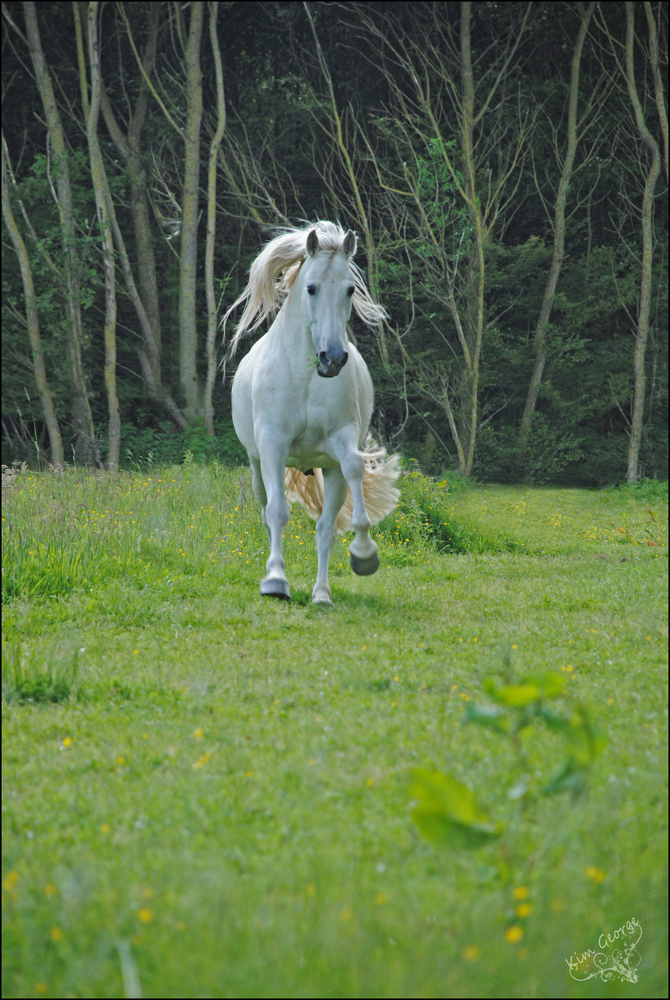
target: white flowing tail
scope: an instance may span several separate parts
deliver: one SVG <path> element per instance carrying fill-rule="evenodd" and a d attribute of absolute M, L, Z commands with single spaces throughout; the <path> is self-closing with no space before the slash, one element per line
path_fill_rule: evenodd
<path fill-rule="evenodd" d="M 398 456 L 387 457 L 384 449 L 366 448 L 360 451 L 366 465 L 363 476 L 363 490 L 366 510 L 372 524 L 377 524 L 396 508 L 401 492 L 394 485 L 400 474 Z M 313 520 L 319 520 L 323 507 L 324 486 L 322 470 L 317 468 L 313 470 L 314 475 L 305 475 L 303 471 L 288 466 L 285 475 L 286 496 L 289 503 L 298 502 Z M 350 530 L 353 506 L 351 491 L 348 490 L 346 499 L 338 515 L 336 523 L 336 531 L 338 535 Z"/>

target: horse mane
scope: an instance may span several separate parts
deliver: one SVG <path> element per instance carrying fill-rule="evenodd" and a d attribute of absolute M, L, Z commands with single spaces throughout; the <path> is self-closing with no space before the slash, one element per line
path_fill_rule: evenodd
<path fill-rule="evenodd" d="M 320 249 L 333 254 L 342 250 L 346 232 L 339 224 L 320 220 L 301 228 L 283 227 L 277 236 L 269 241 L 251 265 L 247 286 L 223 316 L 223 329 L 232 313 L 240 304 L 245 303 L 244 309 L 231 342 L 228 354 L 233 355 L 245 333 L 254 331 L 268 318 L 277 312 L 289 294 L 307 254 L 306 248 L 307 236 L 313 230 L 317 231 Z M 367 288 L 361 271 L 352 260 L 348 260 L 355 291 L 352 298 L 353 308 L 364 323 L 372 327 L 389 315 L 382 306 L 374 302 Z"/>

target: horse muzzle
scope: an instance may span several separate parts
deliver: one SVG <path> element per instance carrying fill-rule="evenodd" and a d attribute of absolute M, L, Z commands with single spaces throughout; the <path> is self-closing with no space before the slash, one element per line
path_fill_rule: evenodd
<path fill-rule="evenodd" d="M 317 373 L 320 377 L 329 378 L 337 376 L 345 365 L 348 359 L 348 353 L 345 351 L 332 355 L 325 351 L 321 351 L 318 356 Z"/>

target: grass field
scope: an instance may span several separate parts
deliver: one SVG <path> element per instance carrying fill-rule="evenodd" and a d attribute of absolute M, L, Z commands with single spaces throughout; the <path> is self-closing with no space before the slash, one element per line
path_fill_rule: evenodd
<path fill-rule="evenodd" d="M 401 506 L 377 529 L 382 565 L 375 577 L 356 578 L 348 567 L 347 538 L 337 542 L 332 561 L 333 610 L 309 605 L 317 566 L 312 523 L 295 507 L 285 537 L 291 604 L 259 597 L 267 546 L 247 471 L 189 466 L 120 475 L 8 473 L 3 488 L 3 997 L 308 997 L 667 997 L 667 491 L 651 485 L 600 492 L 475 486 L 457 491 L 414 474 L 403 477 Z M 569 728 L 545 725 L 540 714 L 513 739 L 494 726 L 465 722 L 475 707 L 490 719 L 495 692 L 548 672 L 566 681 L 551 710 L 569 721 L 583 708 L 605 741 L 583 793 L 542 794 L 565 759 Z M 416 774 L 440 772 L 473 789 L 478 809 L 505 828 L 466 847 L 426 840 L 416 817 Z M 587 951 L 602 951 L 606 969 L 640 926 L 637 949 L 610 979 L 578 979 L 595 971 Z"/>

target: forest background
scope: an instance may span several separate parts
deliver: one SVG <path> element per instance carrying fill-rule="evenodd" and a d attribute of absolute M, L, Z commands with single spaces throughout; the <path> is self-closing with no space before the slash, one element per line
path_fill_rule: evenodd
<path fill-rule="evenodd" d="M 433 475 L 447 469 L 489 480 L 594 485 L 667 476 L 668 251 L 667 3 L 143 3 L 3 3 L 3 257 L 3 461 L 116 467 L 217 457 L 231 463 L 245 460 L 230 420 L 230 379 L 238 359 L 223 364 L 221 316 L 243 288 L 250 264 L 273 228 L 321 218 L 339 221 L 359 234 L 358 262 L 375 297 L 388 308 L 390 320 L 373 331 L 354 323 L 353 334 L 371 370 L 376 392 L 375 433 Z"/>

